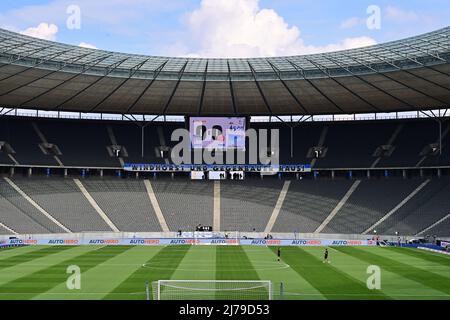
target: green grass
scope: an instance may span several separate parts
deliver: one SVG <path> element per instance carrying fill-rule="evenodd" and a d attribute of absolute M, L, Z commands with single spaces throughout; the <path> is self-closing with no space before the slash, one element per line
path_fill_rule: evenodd
<path fill-rule="evenodd" d="M 146 298 L 145 283 L 160 280 L 271 280 L 275 299 L 321 300 L 326 299 L 413 299 L 450 300 L 450 257 L 415 249 L 367 247 L 329 247 L 331 263 L 324 263 L 322 259 L 324 247 L 282 247 L 282 261 L 277 262 L 276 247 L 236 246 L 171 246 L 163 247 L 127 246 L 28 246 L 0 251 L 0 300 L 25 299 L 49 300 L 58 299 L 128 299 L 142 300 Z M 219 282 L 199 290 L 187 290 L 184 295 L 178 292 L 178 297 L 197 299 L 225 299 L 233 295 L 238 298 L 259 299 L 267 295 L 267 288 L 257 288 L 250 290 L 228 291 Z M 69 276 L 66 269 L 74 264 L 81 269 L 81 288 L 77 290 L 67 290 L 66 282 Z M 367 267 L 377 265 L 381 271 L 381 290 L 368 290 L 366 283 L 368 278 Z M 170 288 L 162 293 L 169 294 Z M 281 286 L 283 294 L 279 295 Z"/>

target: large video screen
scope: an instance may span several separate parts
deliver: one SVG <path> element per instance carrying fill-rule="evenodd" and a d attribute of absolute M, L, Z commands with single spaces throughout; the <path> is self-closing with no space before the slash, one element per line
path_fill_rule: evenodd
<path fill-rule="evenodd" d="M 245 150 L 245 144 L 246 118 L 242 117 L 190 117 L 190 135 L 192 147 L 197 148 L 223 150 L 232 149 Z"/>

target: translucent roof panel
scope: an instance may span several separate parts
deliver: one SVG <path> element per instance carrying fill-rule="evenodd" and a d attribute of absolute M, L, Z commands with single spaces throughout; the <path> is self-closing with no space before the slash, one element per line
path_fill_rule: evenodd
<path fill-rule="evenodd" d="M 402 40 L 361 48 L 318 54 L 283 57 L 223 59 L 181 58 L 139 55 L 113 52 L 68 45 L 35 38 L 5 30 L 0 29 L 0 57 L 6 58 L 9 63 L 22 64 L 36 64 L 32 59 L 42 59 L 54 62 L 73 63 L 78 69 L 80 65 L 96 66 L 96 72 L 101 68 L 106 68 L 105 73 L 122 72 L 122 76 L 126 70 L 140 77 L 153 77 L 155 71 L 159 70 L 158 75 L 162 77 L 166 75 L 171 78 L 182 72 L 194 78 L 202 78 L 207 71 L 208 79 L 214 80 L 215 75 L 219 80 L 227 77 L 229 72 L 234 75 L 234 79 L 247 79 L 253 77 L 253 72 L 262 76 L 277 78 L 277 72 L 292 75 L 304 70 L 306 76 L 312 75 L 316 76 L 320 75 L 323 69 L 333 70 L 332 75 L 345 71 L 343 67 L 350 67 L 354 70 L 368 70 L 367 65 L 377 70 L 387 66 L 407 68 L 424 63 L 433 63 L 445 60 L 441 56 L 446 56 L 450 51 L 450 26 L 436 31 Z"/>

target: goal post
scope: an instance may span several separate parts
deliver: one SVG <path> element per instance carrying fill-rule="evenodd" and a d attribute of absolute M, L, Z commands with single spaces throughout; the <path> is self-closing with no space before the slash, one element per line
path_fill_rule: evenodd
<path fill-rule="evenodd" d="M 160 280 L 152 282 L 152 295 L 154 300 L 273 300 L 272 285 L 271 281 L 261 280 Z"/>

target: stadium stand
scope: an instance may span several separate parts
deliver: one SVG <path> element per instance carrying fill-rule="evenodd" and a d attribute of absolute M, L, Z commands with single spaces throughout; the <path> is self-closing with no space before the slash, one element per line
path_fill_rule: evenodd
<path fill-rule="evenodd" d="M 49 233 L 49 230 L 47 229 L 31 217 L 21 211 L 5 198 L 2 196 L 0 196 L 0 221 L 7 226 L 15 231 L 19 233 L 25 234 L 34 233 Z M 4 234 L 10 234 L 10 232 L 5 229 L 0 230 Z"/>
<path fill-rule="evenodd" d="M 223 230 L 234 231 L 250 231 L 263 232 L 269 220 L 271 214 L 277 201 L 283 182 L 271 177 L 263 179 L 249 179 L 244 182 L 225 181 L 221 182 L 221 226 Z"/>
<path fill-rule="evenodd" d="M 450 52 L 448 44 L 450 26 L 423 35 L 379 45 L 330 53 L 300 56 L 244 59 L 202 59 L 159 57 L 110 52 L 51 42 L 0 29 L 0 145 L 8 147 L 0 149 L 0 174 L 8 175 L 0 178 L 0 223 L 20 233 L 115 231 L 192 231 L 200 224 L 206 226 L 220 225 L 221 230 L 321 233 L 357 233 L 370 237 L 371 227 L 376 226 L 377 234 L 421 235 L 426 234 L 450 235 L 449 220 L 442 220 L 450 211 L 450 147 L 450 127 L 448 109 L 450 102 Z M 168 174 L 125 171 L 123 163 L 159 164 L 170 163 L 167 152 L 175 145 L 170 136 L 176 128 L 187 128 L 191 116 L 246 117 L 248 127 L 256 129 L 280 129 L 280 164 L 312 165 L 312 173 L 284 173 L 263 179 L 256 174 L 248 174 L 245 181 L 189 181 L 186 173 Z M 414 113 L 414 119 L 399 119 L 398 112 Z M 335 116 L 353 115 L 352 121 L 335 121 Z M 82 119 L 82 114 L 100 115 L 101 119 L 92 120 Z M 398 115 L 392 120 L 376 119 L 381 114 Z M 167 116 L 183 117 L 185 122 L 166 121 Z M 28 117 L 16 116 L 25 110 L 37 115 Z M 109 115 L 122 120 L 104 120 L 103 115 Z M 64 120 L 60 113 L 79 118 Z M 266 117 L 266 122 L 256 122 L 258 116 Z M 370 120 L 355 121 L 371 114 Z M 39 117 L 44 113 L 57 119 Z M 0 233 L 9 232 L 5 227 L 0 227 Z"/>
<path fill-rule="evenodd" d="M 375 159 L 373 155 L 377 147 L 385 143 L 393 133 L 398 124 L 394 121 L 380 122 L 382 123 L 370 122 L 366 123 L 361 121 L 352 123 L 351 125 L 343 123 L 333 123 L 328 125 L 328 132 L 323 145 L 328 148 L 326 157 L 317 160 L 316 167 L 321 168 L 338 168 L 344 166 L 348 168 L 370 168 Z"/>
<path fill-rule="evenodd" d="M 206 181 L 198 181 L 162 179 L 163 180 L 152 180 L 151 182 L 157 199 L 167 222 L 168 226 L 171 231 L 176 231 L 180 230 L 187 231 L 195 231 L 196 226 L 200 224 L 206 226 L 213 226 L 213 183 Z"/>
<path fill-rule="evenodd" d="M 19 211 L 22 213 L 21 216 L 25 215 L 29 217 L 27 221 L 30 219 L 34 221 L 34 224 L 31 224 L 31 226 L 38 224 L 40 228 L 30 228 L 28 233 L 32 233 L 39 229 L 42 231 L 57 233 L 61 233 L 65 232 L 65 231 L 46 217 L 40 212 L 15 190 L 4 180 L 0 178 L 0 196 L 12 206 L 15 208 L 14 213 Z M 1 210 L 2 213 L 7 213 L 7 210 Z"/>
<path fill-rule="evenodd" d="M 7 229 L 3 227 L 0 225 L 0 235 L 8 235 L 12 233 Z"/>
<path fill-rule="evenodd" d="M 43 165 L 58 166 L 58 164 L 53 157 L 44 154 L 38 146 L 42 142 L 32 126 L 33 122 L 26 119 L 11 117 L 6 118 L 8 119 L 2 119 L 0 126 L 0 141 L 5 141 L 9 143 L 16 152 L 14 156 L 20 164 L 27 165 Z"/>
<path fill-rule="evenodd" d="M 329 180 L 325 182 L 321 180 L 305 180 L 299 181 L 292 181 L 287 195 L 277 220 L 272 231 L 275 232 L 296 232 L 307 233 L 314 232 L 336 206 L 340 200 L 351 186 L 351 181 L 345 180 Z"/>
<path fill-rule="evenodd" d="M 98 127 L 98 124 L 90 122 L 84 122 L 81 128 L 80 124 L 72 121 L 39 121 L 38 125 L 43 134 L 49 142 L 57 145 L 62 153 L 59 157 L 65 166 L 79 166 L 102 167 L 114 167 L 121 166 L 117 158 L 110 157 L 107 151 L 107 146 L 113 144 L 109 141 L 106 126 Z"/>
<path fill-rule="evenodd" d="M 387 219 L 379 226 L 377 231 L 381 234 L 395 234 L 395 232 L 402 234 L 410 234 L 414 235 L 430 226 L 435 222 L 442 218 L 450 212 L 450 204 L 449 200 L 450 190 L 450 179 L 446 178 L 432 180 L 424 189 L 396 213 Z"/>
<path fill-rule="evenodd" d="M 426 231 L 427 236 L 428 235 L 435 236 L 442 236 L 444 237 L 449 235 L 450 225 L 450 218 L 447 218 L 445 221 Z"/>
<path fill-rule="evenodd" d="M 157 232 L 162 231 L 156 217 L 145 188 L 144 184 L 142 180 L 118 179 L 113 180 L 109 179 L 102 180 L 94 179 L 84 179 L 82 182 L 91 195 L 107 215 L 118 228 L 119 230 L 128 232 L 151 231 Z"/>
<path fill-rule="evenodd" d="M 450 134 L 444 135 L 442 154 L 422 156 L 422 151 L 431 144 L 435 143 L 439 136 L 437 123 L 431 119 L 415 119 L 411 120 L 349 121 L 339 123 L 317 122 L 304 123 L 292 129 L 294 145 L 291 158 L 291 128 L 281 123 L 251 123 L 250 127 L 257 129 L 263 128 L 267 129 L 274 128 L 280 130 L 280 162 L 287 164 L 300 164 L 311 163 L 313 159 L 307 157 L 309 149 L 318 145 L 322 133 L 326 127 L 328 132 L 324 137 L 323 146 L 327 148 L 326 156 L 317 160 L 313 165 L 317 168 L 371 168 L 377 158 L 374 154 L 377 148 L 388 143 L 399 126 L 401 130 L 392 143 L 394 150 L 390 156 L 381 158 L 375 164 L 375 168 L 406 167 L 415 167 L 422 160 L 421 164 L 437 166 L 450 165 L 450 148 L 445 148 L 449 144 Z M 123 161 L 134 163 L 165 163 L 158 149 L 164 144 L 171 148 L 176 143 L 171 141 L 171 134 L 175 129 L 184 127 L 183 123 L 148 124 L 144 129 L 144 158 L 142 154 L 141 128 L 136 123 L 116 121 L 26 119 L 5 116 L 0 119 L 0 141 L 8 142 L 16 152 L 14 156 L 20 164 L 60 166 L 52 156 L 46 155 L 38 148 L 41 142 L 30 121 L 37 125 L 50 143 L 56 144 L 62 153 L 59 157 L 64 165 L 79 167 L 121 167 L 121 162 L 108 154 L 107 147 L 112 145 L 108 133 L 108 126 L 112 128 L 117 144 L 125 147 L 128 154 Z M 0 164 L 11 164 L 11 159 L 0 152 Z M 450 125 L 444 122 L 444 131 Z"/>
<path fill-rule="evenodd" d="M 438 127 L 436 123 L 432 121 L 409 121 L 402 129 L 394 142 L 395 150 L 390 157 L 381 159 L 378 166 L 382 167 L 384 166 L 399 167 L 410 166 L 415 167 L 421 158 L 420 154 L 424 148 L 429 144 L 435 143 L 439 136 Z M 446 139 L 443 144 L 446 145 Z"/>
<path fill-rule="evenodd" d="M 98 214 L 92 207 L 77 187 L 72 179 L 50 178 L 38 179 L 40 178 L 17 178 L 13 180 L 22 190 L 45 210 L 69 229 L 74 232 L 95 231 L 111 231 L 110 227 L 102 220 Z"/>
<path fill-rule="evenodd" d="M 391 210 L 420 185 L 423 181 L 419 179 L 406 179 L 395 178 L 391 179 L 376 179 L 362 181 L 355 192 L 352 194 L 346 203 L 339 211 L 322 232 L 325 233 L 337 233 L 358 234 L 363 232 L 380 219 Z"/>
<path fill-rule="evenodd" d="M 450 193 L 450 181 L 447 177 L 430 179 L 420 192 L 413 194 L 414 190 L 426 180 L 418 178 L 406 179 L 397 178 L 363 179 L 354 192 L 320 232 L 336 234 L 362 234 L 411 194 L 411 198 L 376 227 L 377 233 L 391 235 L 415 235 L 436 223 L 450 212 L 448 197 Z M 289 188 L 271 232 L 294 233 L 314 233 L 336 207 L 356 181 L 342 178 L 331 179 L 323 178 L 315 180 L 306 178 L 302 180 L 291 180 Z M 120 231 L 137 232 L 162 232 L 161 227 L 142 179 L 110 177 L 98 178 L 93 177 L 81 179 L 82 184 L 106 215 Z M 241 181 L 221 181 L 220 186 L 220 219 L 221 231 L 264 232 L 276 204 L 285 180 L 274 177 L 252 178 Z M 71 178 L 46 177 L 16 178 L 11 180 L 48 213 L 73 232 L 112 231 L 83 195 Z M 174 179 L 162 178 L 149 180 L 153 188 L 156 199 L 170 231 L 194 231 L 197 225 L 212 226 L 214 206 L 213 183 L 208 181 L 194 181 L 179 177 Z M 66 232 L 42 214 L 2 179 L 0 183 L 0 222 L 20 233 L 59 233 Z M 449 235 L 448 219 L 423 233 L 425 235 Z M 369 229 L 368 238 L 373 233 Z"/>

